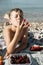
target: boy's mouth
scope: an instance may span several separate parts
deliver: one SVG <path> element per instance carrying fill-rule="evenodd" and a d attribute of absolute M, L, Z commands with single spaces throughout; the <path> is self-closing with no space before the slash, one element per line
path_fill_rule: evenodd
<path fill-rule="evenodd" d="M 20 20 L 21 19 L 16 20 L 19 22 Z"/>

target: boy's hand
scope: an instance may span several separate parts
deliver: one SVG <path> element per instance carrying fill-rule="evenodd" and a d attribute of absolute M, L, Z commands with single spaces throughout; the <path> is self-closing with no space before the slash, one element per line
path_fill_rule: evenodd
<path fill-rule="evenodd" d="M 9 58 L 10 54 L 8 54 L 7 51 L 4 57 L 4 59 L 5 59 Z"/>
<path fill-rule="evenodd" d="M 23 28 L 24 24 L 23 20 L 21 24 L 20 25 L 20 21 L 17 26 L 17 31 L 21 31 Z"/>
<path fill-rule="evenodd" d="M 22 28 L 28 28 L 30 26 L 29 22 L 26 21 L 26 19 L 22 20 L 24 21 L 24 27 Z"/>

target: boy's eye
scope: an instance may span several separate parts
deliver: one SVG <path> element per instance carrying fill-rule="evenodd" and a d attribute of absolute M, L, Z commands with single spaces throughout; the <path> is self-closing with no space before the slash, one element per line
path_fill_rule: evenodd
<path fill-rule="evenodd" d="M 16 18 L 19 16 L 17 15 L 15 16 L 13 17 Z"/>
<path fill-rule="evenodd" d="M 17 15 L 13 18 L 17 18 L 19 16 Z M 20 15 L 19 15 L 20 18 L 24 17 Z"/>
<path fill-rule="evenodd" d="M 19 15 L 16 15 L 16 19 L 18 16 Z"/>

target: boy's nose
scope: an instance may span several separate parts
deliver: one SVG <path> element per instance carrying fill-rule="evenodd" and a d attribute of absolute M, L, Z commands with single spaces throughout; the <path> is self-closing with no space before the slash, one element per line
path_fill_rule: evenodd
<path fill-rule="evenodd" d="M 19 14 L 18 17 L 19 18 L 20 18 Z"/>

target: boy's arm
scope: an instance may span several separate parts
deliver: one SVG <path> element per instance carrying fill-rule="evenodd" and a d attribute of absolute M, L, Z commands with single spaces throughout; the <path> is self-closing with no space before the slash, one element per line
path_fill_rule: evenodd
<path fill-rule="evenodd" d="M 6 26 L 6 29 L 5 27 L 3 31 L 3 35 L 6 45 L 6 47 L 8 47 L 11 41 L 10 36 L 10 32 L 9 27 Z"/>
<path fill-rule="evenodd" d="M 7 53 L 10 54 L 13 52 L 20 38 L 21 33 L 20 35 L 23 25 L 23 22 L 20 27 L 18 23 L 18 26 L 16 30 L 15 34 L 12 40 L 10 40 L 10 34 L 8 30 L 6 30 L 4 34 L 5 36 L 4 35 L 7 47 Z"/>
<path fill-rule="evenodd" d="M 15 52 L 19 52 L 27 47 L 27 27 L 24 31 L 24 34 L 22 39 L 22 43 L 19 47 L 15 49 Z"/>

